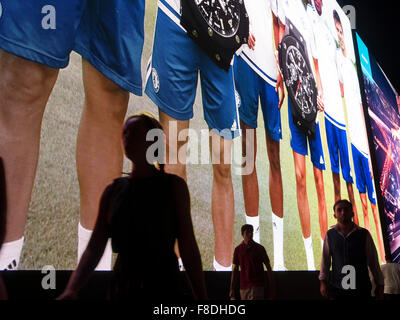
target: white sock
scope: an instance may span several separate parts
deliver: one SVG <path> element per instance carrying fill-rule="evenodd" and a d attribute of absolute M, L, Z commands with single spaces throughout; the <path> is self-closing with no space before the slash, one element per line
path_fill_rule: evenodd
<path fill-rule="evenodd" d="M 324 243 L 324 239 L 321 238 L 321 247 L 323 251 Z"/>
<path fill-rule="evenodd" d="M 312 237 L 310 236 L 309 238 L 305 238 L 303 237 L 304 244 L 306 253 L 308 269 L 309 271 L 313 271 L 315 270 L 314 259 L 312 241 Z"/>
<path fill-rule="evenodd" d="M 79 222 L 78 229 L 78 264 L 88 244 L 92 234 L 92 230 L 86 229 Z M 102 257 L 97 266 L 95 270 L 100 271 L 107 271 L 111 270 L 112 260 L 112 255 L 111 240 L 109 239 L 105 248 L 105 250 Z"/>
<path fill-rule="evenodd" d="M 179 271 L 184 271 L 184 268 L 183 263 L 181 258 L 178 258 Z"/>
<path fill-rule="evenodd" d="M 254 217 L 245 215 L 246 219 L 246 224 L 248 224 L 252 225 L 254 229 L 253 234 L 253 240 L 258 243 L 260 243 L 260 233 L 259 220 L 259 216 L 254 216 Z"/>
<path fill-rule="evenodd" d="M 215 271 L 232 271 L 232 265 L 231 265 L 227 267 L 220 265 L 216 260 L 214 256 L 214 260 L 213 264 Z"/>
<path fill-rule="evenodd" d="M 18 269 L 22 248 L 24 240 L 24 237 L 14 241 L 4 243 L 0 251 L 0 270 L 14 270 Z"/>
<path fill-rule="evenodd" d="M 283 217 L 281 218 L 276 215 L 272 212 L 272 221 L 273 237 L 274 259 L 274 265 L 273 270 L 276 271 L 283 271 L 287 269 L 284 266 L 283 243 Z"/>

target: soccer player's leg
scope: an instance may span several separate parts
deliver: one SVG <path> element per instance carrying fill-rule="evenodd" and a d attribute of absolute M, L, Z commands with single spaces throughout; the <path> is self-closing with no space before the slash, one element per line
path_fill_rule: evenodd
<path fill-rule="evenodd" d="M 123 155 L 121 144 L 121 137 L 122 127 L 128 104 L 129 93 L 104 76 L 87 61 L 83 59 L 83 77 L 85 93 L 85 103 L 81 118 L 78 135 L 76 152 L 77 170 L 80 192 L 80 223 L 78 231 L 78 261 L 83 253 L 89 240 L 97 218 L 98 206 L 101 195 L 107 185 L 121 175 Z M 109 247 L 103 260 L 99 264 L 98 269 L 107 270 L 111 269 L 111 253 Z"/>
<path fill-rule="evenodd" d="M 188 137 L 185 132 L 189 127 L 189 122 L 193 115 L 193 106 L 195 99 L 198 74 L 198 49 L 192 40 L 187 36 L 185 32 L 171 17 L 176 18 L 177 13 L 165 7 L 164 10 L 158 9 L 153 45 L 153 52 L 148 64 L 145 93 L 157 106 L 159 111 L 159 119 L 166 136 L 166 159 L 165 170 L 169 173 L 175 174 L 187 180 L 186 165 L 186 157 Z M 179 260 L 181 271 L 183 267 L 180 258 L 179 249 L 176 241 L 175 252 Z"/>
<path fill-rule="evenodd" d="M 322 145 L 319 123 L 316 123 L 315 131 L 315 135 L 314 139 L 309 138 L 310 151 L 311 155 L 311 160 L 313 164 L 314 180 L 317 194 L 318 202 L 319 221 L 320 227 L 321 246 L 323 247 L 323 240 L 328 229 L 326 200 L 324 185 L 323 172 L 325 169 L 325 160 Z"/>
<path fill-rule="evenodd" d="M 342 171 L 342 175 L 345 182 L 346 182 L 346 186 L 349 199 L 353 206 L 354 220 L 358 220 L 358 212 L 355 200 L 353 186 L 354 181 L 351 172 L 349 153 L 347 138 L 347 134 L 345 129 L 337 128 L 339 145 L 340 158 L 340 162 Z"/>
<path fill-rule="evenodd" d="M 304 245 L 306 254 L 308 270 L 315 270 L 310 221 L 310 210 L 307 192 L 306 173 L 306 157 L 308 153 L 307 146 L 307 138 L 295 125 L 292 116 L 290 101 L 288 101 L 288 110 L 289 126 L 291 133 L 291 139 L 290 144 L 292 149 L 295 169 L 296 189 L 297 203 L 301 226 Z"/>
<path fill-rule="evenodd" d="M 81 199 L 81 217 L 78 232 L 78 259 L 86 247 L 96 220 L 99 200 L 104 189 L 114 179 L 121 175 L 123 155 L 121 144 L 121 135 L 123 123 L 129 100 L 129 92 L 138 95 L 142 95 L 141 67 L 140 63 L 143 44 L 144 30 L 144 1 L 137 1 L 134 5 L 129 2 L 119 0 L 101 1 L 89 1 L 80 25 L 74 48 L 83 58 L 83 76 L 85 91 L 85 104 L 79 129 L 77 145 L 77 168 Z M 97 266 L 97 270 L 109 270 L 111 266 L 111 246 L 109 241 L 102 259 Z M 112 36 L 104 37 L 105 33 Z"/>
<path fill-rule="evenodd" d="M 364 172 L 364 157 L 358 149 L 352 144 L 351 146 L 354 168 L 355 177 L 357 190 L 359 191 L 360 199 L 361 201 L 364 220 L 364 227 L 370 230 L 370 225 L 368 215 L 368 205 L 366 192 L 367 190 L 367 179 L 371 179 L 371 176 L 367 177 L 366 174 L 370 171 Z M 357 218 L 357 222 L 355 218 L 354 221 L 359 226 L 358 216 Z M 368 161 L 367 164 L 368 167 Z"/>
<path fill-rule="evenodd" d="M 338 141 L 336 133 L 335 126 L 331 121 L 327 119 L 327 116 L 325 116 L 325 127 L 327 140 L 327 144 L 330 158 L 331 165 L 332 177 L 334 189 L 334 200 L 335 202 L 341 199 L 341 188 L 340 184 L 339 165 L 339 148 Z"/>
<path fill-rule="evenodd" d="M 372 212 L 375 224 L 379 251 L 382 261 L 385 262 L 385 251 L 384 247 L 382 231 L 380 221 L 379 214 L 377 209 L 376 200 L 376 195 L 371 172 L 370 173 L 369 161 L 367 157 L 364 157 L 363 160 L 364 164 L 363 165 L 363 170 L 365 173 L 365 177 L 369 201 L 371 205 Z"/>
<path fill-rule="evenodd" d="M 283 188 L 280 158 L 280 139 L 282 138 L 281 119 L 280 111 L 278 106 L 279 102 L 279 98 L 274 86 L 262 80 L 263 84 L 263 89 L 260 96 L 263 113 L 268 157 L 269 161 L 269 193 L 272 211 L 271 214 L 274 248 L 274 271 L 281 271 L 286 270 L 284 265 L 283 244 Z"/>
<path fill-rule="evenodd" d="M 211 131 L 210 138 L 210 145 L 213 163 L 212 213 L 215 236 L 215 253 L 214 266 L 216 270 L 231 270 L 233 242 L 234 210 L 234 196 L 231 172 L 231 155 L 232 139 L 239 136 L 240 132 L 239 123 L 238 106 L 239 102 L 236 98 L 234 86 L 233 73 L 232 66 L 227 73 L 216 66 L 206 54 L 201 51 L 200 70 L 204 117 Z"/>
<path fill-rule="evenodd" d="M 10 0 L 2 0 L 2 13 L 0 21 L 0 130 L 0 153 L 3 157 L 6 173 L 6 180 L 8 193 L 7 228 L 5 242 L 0 253 L 0 269 L 13 269 L 18 268 L 22 246 L 26 219 L 29 207 L 36 171 L 39 153 L 40 133 L 43 114 L 49 97 L 58 75 L 58 69 L 64 67 L 68 64 L 70 52 L 72 48 L 76 30 L 79 24 L 83 10 L 84 2 L 76 0 L 68 1 L 53 1 L 53 5 L 45 8 L 43 4 L 35 1 L 21 3 Z M 55 11 L 63 12 L 55 20 Z"/>
<path fill-rule="evenodd" d="M 234 65 L 234 71 L 235 87 L 240 99 L 239 113 L 242 132 L 242 155 L 244 162 L 242 165 L 242 182 L 245 210 L 246 223 L 252 225 L 254 229 L 253 240 L 259 243 L 260 241 L 259 195 L 259 187 L 256 167 L 257 139 L 256 135 L 259 95 L 258 76 L 241 57 L 236 57 Z"/>

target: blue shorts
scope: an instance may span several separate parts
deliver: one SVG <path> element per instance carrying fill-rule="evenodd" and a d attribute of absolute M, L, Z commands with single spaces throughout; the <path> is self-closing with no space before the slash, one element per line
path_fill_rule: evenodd
<path fill-rule="evenodd" d="M 0 17 L 0 48 L 18 56 L 54 68 L 63 68 L 68 65 L 70 52 L 74 49 L 108 78 L 124 89 L 138 95 L 142 95 L 141 64 L 141 58 L 144 35 L 144 0 L 126 1 L 122 0 L 0 0 L 2 7 L 2 13 Z"/>
<path fill-rule="evenodd" d="M 353 158 L 356 184 L 358 191 L 365 194 L 368 189 L 368 195 L 369 199 L 372 204 L 376 204 L 376 198 L 374 186 L 371 176 L 369 165 L 369 161 L 367 157 L 362 153 L 352 144 L 351 145 Z"/>
<path fill-rule="evenodd" d="M 331 164 L 331 169 L 333 173 L 339 174 L 339 160 L 341 166 L 343 179 L 348 183 L 353 183 L 353 179 L 351 173 L 347 137 L 346 131 L 340 128 L 335 125 L 325 116 L 325 125 L 327 141 Z"/>
<path fill-rule="evenodd" d="M 253 128 L 257 128 L 257 122 L 259 106 L 259 99 L 261 102 L 261 107 L 263 115 L 265 129 L 273 140 L 278 141 L 282 139 L 281 124 L 281 115 L 278 107 L 279 101 L 279 97 L 273 86 L 272 86 L 263 79 L 239 56 L 235 58 L 234 69 L 235 85 L 241 101 L 239 109 L 240 120 L 250 127 Z"/>
<path fill-rule="evenodd" d="M 299 130 L 293 121 L 292 113 L 290 104 L 290 100 L 288 98 L 288 112 L 289 126 L 291 135 L 290 144 L 292 149 L 297 153 L 305 156 L 308 155 L 308 145 L 309 145 L 311 157 L 311 160 L 314 166 L 315 167 L 322 170 L 325 170 L 325 163 L 320 132 L 319 123 L 316 123 L 315 130 L 315 135 L 314 139 L 312 139 Z"/>
<path fill-rule="evenodd" d="M 159 8 L 157 18 L 152 56 L 147 67 L 147 76 L 145 92 L 161 111 L 178 120 L 190 120 L 193 116 L 193 106 L 195 99 L 199 71 L 200 73 L 204 118 L 210 129 L 216 130 L 219 135 L 231 140 L 240 134 L 238 108 L 235 93 L 232 66 L 228 73 L 220 68 L 189 38 L 184 30 Z M 179 20 L 179 14 L 169 7 L 167 2 L 160 0 L 170 12 Z"/>

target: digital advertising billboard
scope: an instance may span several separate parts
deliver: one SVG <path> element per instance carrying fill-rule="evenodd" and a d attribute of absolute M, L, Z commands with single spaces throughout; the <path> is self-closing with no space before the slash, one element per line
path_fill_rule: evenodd
<path fill-rule="evenodd" d="M 186 178 L 191 197 L 191 216 L 204 270 L 230 270 L 234 247 L 242 242 L 240 227 L 247 222 L 255 226 L 255 239 L 265 247 L 274 271 L 319 270 L 324 237 L 328 229 L 335 224 L 333 205 L 337 199 L 349 199 L 353 205 L 356 223 L 370 231 L 377 249 L 380 261 L 384 262 L 385 252 L 379 217 L 380 204 L 387 213 L 388 232 L 392 238 L 392 253 L 398 252 L 395 240 L 399 232 L 399 189 L 400 177 L 397 158 L 399 154 L 399 111 L 395 93 L 382 86 L 375 78 L 379 69 L 374 66 L 365 86 L 374 97 L 368 98 L 379 102 L 379 111 L 368 102 L 370 120 L 377 138 L 374 143 L 378 169 L 382 164 L 380 185 L 385 191 L 382 195 L 386 202 L 377 202 L 370 151 L 357 71 L 351 24 L 347 16 L 335 0 L 244 0 L 250 23 L 249 29 L 255 40 L 253 44 L 243 45 L 236 53 L 228 72 L 220 68 L 205 56 L 186 35 L 180 23 L 180 0 L 175 0 L 146 1 L 144 25 L 144 44 L 141 59 L 142 95 L 130 94 L 127 116 L 143 110 L 171 119 L 167 139 L 168 154 L 176 156 L 175 169 Z M 97 169 L 95 156 L 80 144 L 79 122 L 85 120 L 85 91 L 82 79 L 82 58 L 74 51 L 67 67 L 60 71 L 46 108 L 41 126 L 39 158 L 30 202 L 30 192 L 15 187 L 11 197 L 17 203 L 27 202 L 29 207 L 27 218 L 9 219 L 8 229 L 23 234 L 20 259 L 16 268 L 20 270 L 40 270 L 47 265 L 59 270 L 71 270 L 77 266 L 78 225 L 93 226 L 96 217 L 82 218 L 87 207 L 82 190 L 86 173 L 93 177 L 116 168 Z M 216 31 L 223 38 L 236 28 L 236 19 L 218 20 L 211 16 Z M 161 34 L 167 30 L 167 26 L 181 37 L 185 35 L 185 55 L 181 47 L 167 48 L 172 38 Z M 5 168 L 15 167 L 16 176 L 27 154 L 17 159 L 4 153 Z M 124 158 L 123 173 L 131 172 L 131 162 Z M 3 0 L 3 16 L 0 23 L 5 23 L 8 11 Z M 96 194 L 96 205 L 91 204 L 89 210 L 96 211 L 100 194 Z M 76 155 L 77 151 L 86 158 L 84 166 Z M 220 11 L 227 13 L 230 9 L 221 5 Z M 386 109 L 392 112 L 383 116 L 381 111 Z M 93 140 L 103 140 L 104 136 L 98 135 Z M 111 114 L 118 118 L 120 109 Z M 98 150 L 108 160 L 105 150 Z M 4 265 L 13 267 L 12 259 Z M 152 216 L 146 216 L 146 221 L 152 222 Z M 155 189 L 154 202 L 159 199 Z M 132 212 L 142 216 L 147 212 Z M 132 226 L 133 237 L 137 226 Z"/>

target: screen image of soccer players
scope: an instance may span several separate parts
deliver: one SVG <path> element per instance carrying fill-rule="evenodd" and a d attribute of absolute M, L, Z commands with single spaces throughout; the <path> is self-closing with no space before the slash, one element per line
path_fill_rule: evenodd
<path fill-rule="evenodd" d="M 44 5 L 42 1 L 24 1 L 2 0 L 0 18 L 0 154 L 3 158 L 6 175 L 7 191 L 7 226 L 5 242 L 0 252 L 0 269 L 17 269 L 24 240 L 25 228 L 38 162 L 42 120 L 46 105 L 57 79 L 60 69 L 68 65 L 71 51 L 75 49 L 82 57 L 82 64 L 85 101 L 78 134 L 76 158 L 77 172 L 80 190 L 80 222 L 78 228 L 78 260 L 86 247 L 97 217 L 97 209 L 101 193 L 108 184 L 121 175 L 123 160 L 120 138 L 130 92 L 136 95 L 142 95 L 141 59 L 144 36 L 144 20 L 145 0 L 130 2 L 120 0 L 78 1 L 53 0 L 51 5 Z M 112 261 L 111 243 L 109 243 L 105 253 L 97 268 L 101 270 L 110 270 Z M 63 140 L 56 149 L 64 149 Z M 53 216 L 63 212 L 47 212 Z"/>
<path fill-rule="evenodd" d="M 213 165 L 213 176 L 211 202 L 211 210 L 214 229 L 214 269 L 218 271 L 230 271 L 232 261 L 234 218 L 234 196 L 231 172 L 231 156 L 232 139 L 239 136 L 240 132 L 237 105 L 235 94 L 232 65 L 227 72 L 217 66 L 188 36 L 180 24 L 180 0 L 159 0 L 152 55 L 149 61 L 145 93 L 159 107 L 159 118 L 167 136 L 166 171 L 177 175 L 187 180 L 186 165 L 187 144 L 189 137 L 178 141 L 177 137 L 189 128 L 190 120 L 193 116 L 193 105 L 195 101 L 198 75 L 200 74 L 204 118 L 210 130 L 210 152 Z"/>
<path fill-rule="evenodd" d="M 308 154 L 308 145 L 310 149 L 311 159 L 313 166 L 314 179 L 318 201 L 318 207 L 321 245 L 327 229 L 327 214 L 325 194 L 323 178 L 323 170 L 325 170 L 325 163 L 318 120 L 317 116 L 314 139 L 307 136 L 296 127 L 293 120 L 290 104 L 288 100 L 289 125 L 291 136 L 290 144 L 293 152 L 295 170 L 296 186 L 297 203 L 306 255 L 308 270 L 315 270 L 310 220 L 310 210 L 306 185 L 306 157 Z M 280 0 L 278 3 L 278 15 L 281 23 L 287 28 L 286 22 L 287 18 L 296 27 L 305 41 L 309 55 L 310 65 L 315 67 L 316 81 L 319 93 L 318 98 L 318 109 L 323 110 L 322 93 L 322 89 L 319 72 L 317 48 L 316 47 L 311 22 L 309 21 L 305 6 L 302 0 Z M 280 31 L 280 41 L 283 39 L 284 32 Z"/>
<path fill-rule="evenodd" d="M 372 174 L 372 168 L 369 153 L 369 149 L 363 109 L 357 75 L 356 66 L 348 56 L 347 48 L 344 39 L 344 30 L 341 17 L 335 9 L 333 13 L 334 22 L 340 47 L 337 52 L 340 75 L 340 83 L 342 90 L 342 94 L 345 100 L 346 109 L 348 118 L 348 131 L 350 139 L 354 166 L 356 184 L 361 199 L 365 228 L 371 231 L 368 213 L 367 191 L 376 227 L 378 242 L 378 247 L 382 261 L 384 261 L 385 254 L 381 229 Z"/>
<path fill-rule="evenodd" d="M 334 191 L 334 200 L 335 202 L 341 199 L 340 171 L 341 168 L 343 179 L 345 180 L 349 199 L 353 205 L 354 217 L 355 223 L 358 223 L 358 217 L 354 198 L 353 181 L 350 164 L 349 152 L 346 129 L 346 120 L 345 115 L 339 82 L 339 78 L 336 60 L 336 45 L 335 38 L 331 31 L 330 25 L 333 23 L 332 10 L 332 0 L 312 0 L 307 6 L 307 12 L 312 23 L 315 39 L 320 53 L 318 61 L 323 92 L 325 128 L 330 159 Z"/>
<path fill-rule="evenodd" d="M 262 0 L 258 1 L 246 0 L 245 4 L 251 26 L 251 30 L 256 40 L 256 44 L 252 50 L 246 45 L 234 61 L 234 70 L 235 84 L 241 103 L 239 108 L 240 124 L 242 131 L 242 144 L 243 156 L 246 160 L 242 175 L 242 182 L 246 214 L 246 223 L 252 225 L 254 229 L 254 241 L 260 243 L 259 188 L 256 166 L 257 148 L 257 138 L 256 134 L 259 105 L 260 100 L 264 121 L 268 159 L 270 164 L 269 169 L 269 194 L 272 211 L 271 210 L 274 251 L 274 271 L 280 271 L 285 270 L 283 248 L 283 193 L 280 157 L 280 142 L 282 138 L 279 94 L 277 88 L 278 71 L 274 52 L 278 46 L 273 35 L 279 33 L 279 22 L 277 16 L 276 0 Z M 247 168 L 252 168 L 251 172 L 246 172 Z M 246 162 L 252 161 L 251 166 Z M 281 82 L 281 87 L 283 92 L 283 83 Z"/>

